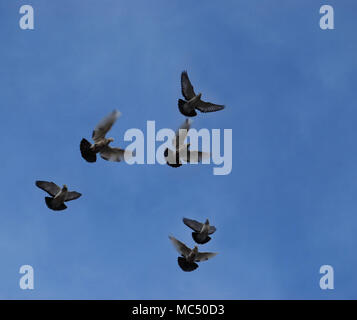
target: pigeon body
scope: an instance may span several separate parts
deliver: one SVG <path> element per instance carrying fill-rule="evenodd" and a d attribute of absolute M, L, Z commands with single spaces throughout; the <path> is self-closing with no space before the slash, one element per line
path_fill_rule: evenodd
<path fill-rule="evenodd" d="M 169 236 L 169 238 L 173 244 L 175 248 L 181 256 L 182 257 L 178 257 L 178 263 L 180 267 L 183 271 L 188 272 L 192 271 L 198 268 L 198 264 L 195 262 L 200 262 L 205 261 L 217 255 L 217 253 L 205 252 L 200 252 L 198 251 L 198 247 L 196 246 L 192 249 L 189 248 L 183 243 L 171 236 Z"/>
<path fill-rule="evenodd" d="M 214 226 L 210 226 L 209 221 L 210 220 L 206 219 L 205 223 L 197 222 L 199 221 L 189 219 L 187 218 L 183 218 L 183 220 L 184 224 L 193 230 L 195 231 L 193 233 L 192 231 L 192 236 L 195 242 L 199 244 L 204 244 L 211 240 L 211 237 L 208 236 L 216 231 L 216 229 Z"/>
<path fill-rule="evenodd" d="M 168 165 L 175 168 L 182 166 L 182 160 L 188 163 L 194 163 L 201 162 L 205 158 L 209 158 L 211 153 L 206 152 L 196 151 L 190 150 L 190 144 L 185 144 L 184 142 L 189 131 L 191 126 L 191 122 L 187 118 L 185 121 L 176 132 L 175 138 L 173 139 L 172 143 L 174 150 L 166 148 L 164 152 L 164 156 Z"/>
<path fill-rule="evenodd" d="M 53 182 L 41 181 L 36 181 L 36 186 L 43 190 L 47 192 L 51 197 L 45 197 L 45 200 L 47 207 L 53 210 L 58 211 L 66 209 L 68 207 L 63 203 L 65 202 L 77 199 L 82 195 L 75 191 L 68 191 L 66 184 L 61 188 Z"/>
<path fill-rule="evenodd" d="M 109 146 L 110 143 L 115 140 L 112 138 L 106 138 L 106 135 L 109 131 L 120 115 L 120 111 L 115 110 L 99 122 L 99 124 L 95 128 L 92 134 L 93 144 L 83 138 L 80 144 L 80 149 L 82 157 L 88 162 L 96 162 L 96 154 L 99 153 L 101 157 L 105 160 L 119 162 L 124 160 L 124 155 L 128 156 L 132 155 L 130 151 L 126 151 L 123 149 Z"/>
<path fill-rule="evenodd" d="M 193 117 L 197 115 L 196 110 L 204 113 L 209 112 L 213 112 L 218 111 L 224 109 L 224 105 L 220 105 L 208 102 L 201 100 L 202 93 L 196 94 L 188 76 L 187 71 L 183 71 L 181 74 L 181 91 L 183 96 L 186 100 L 178 99 L 178 107 L 181 113 L 188 117 Z"/>

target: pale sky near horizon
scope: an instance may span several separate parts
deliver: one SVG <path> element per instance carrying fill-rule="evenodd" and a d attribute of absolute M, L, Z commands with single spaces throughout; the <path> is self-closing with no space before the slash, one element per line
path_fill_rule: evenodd
<path fill-rule="evenodd" d="M 46 0 L 16 1 L 0 0 L 0 40 L 1 141 L 0 280 L 0 299 L 356 299 L 357 191 L 357 117 L 355 79 L 357 70 L 356 1 L 291 0 L 269 1 L 247 0 L 178 1 Z M 195 87 L 208 100 L 227 105 L 222 112 L 198 115 L 193 122 L 193 128 L 233 129 L 233 169 L 229 176 L 213 176 L 212 165 L 185 166 L 176 169 L 160 165 L 128 165 L 124 163 L 110 163 L 100 159 L 94 164 L 87 163 L 80 157 L 79 142 L 84 137 L 89 139 L 93 128 L 101 118 L 116 108 L 123 113 L 111 131 L 116 145 L 125 146 L 123 135 L 128 128 L 139 128 L 145 132 L 147 120 L 154 120 L 157 128 L 177 128 L 184 119 L 177 109 L 177 100 L 180 96 L 180 72 L 187 70 Z M 172 235 L 192 247 L 191 231 L 182 223 L 182 216 L 203 221 L 207 218 L 218 228 L 210 242 L 200 249 L 220 253 L 191 273 L 182 273 L 177 264 L 177 254 L 167 236 Z M 51 212 L 44 203 L 45 193 L 35 187 L 35 180 L 50 180 L 83 193 L 81 198 L 68 204 L 68 209 L 62 213 Z M 320 6 L 324 4 L 333 5 L 335 12 L 335 30 L 320 30 Z M 32 4 L 35 16 L 35 30 L 21 30 L 19 9 L 22 4 Z M 35 273 L 35 290 L 19 289 L 20 265 L 32 265 Z M 333 265 L 335 276 L 335 290 L 321 290 L 319 269 L 322 265 Z"/>

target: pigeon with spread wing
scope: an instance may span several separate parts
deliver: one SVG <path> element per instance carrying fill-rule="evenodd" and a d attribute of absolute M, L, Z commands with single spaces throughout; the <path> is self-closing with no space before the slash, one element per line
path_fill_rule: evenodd
<path fill-rule="evenodd" d="M 81 154 L 84 159 L 88 162 L 96 162 L 96 154 L 99 153 L 101 157 L 105 160 L 119 162 L 124 160 L 124 156 L 129 157 L 133 154 L 129 151 L 116 147 L 112 147 L 108 145 L 115 140 L 112 138 L 106 138 L 106 135 L 112 127 L 120 115 L 120 112 L 116 110 L 110 113 L 110 114 L 100 121 L 93 131 L 92 136 L 94 143 L 92 144 L 84 138 L 81 140 L 80 147 Z"/>
<path fill-rule="evenodd" d="M 181 74 L 181 88 L 182 94 L 185 100 L 179 99 L 178 104 L 179 109 L 182 114 L 188 117 L 192 117 L 197 115 L 196 109 L 203 113 L 212 112 L 218 111 L 224 109 L 225 106 L 203 101 L 201 99 L 202 93 L 196 94 L 188 76 L 187 71 L 183 71 Z"/>
<path fill-rule="evenodd" d="M 205 252 L 200 252 L 198 251 L 198 247 L 196 245 L 192 250 L 183 243 L 171 236 L 169 236 L 169 238 L 174 246 L 175 248 L 181 256 L 182 257 L 178 257 L 178 263 L 180 267 L 183 271 L 188 272 L 192 271 L 198 268 L 198 264 L 195 262 L 200 262 L 205 261 L 217 255 L 217 253 Z"/>
<path fill-rule="evenodd" d="M 65 202 L 78 199 L 82 194 L 75 191 L 68 191 L 66 184 L 61 188 L 53 182 L 41 181 L 36 181 L 35 183 L 37 187 L 47 192 L 51 197 L 45 197 L 45 200 L 47 207 L 53 210 L 58 211 L 66 209 L 68 207 L 63 203 Z"/>
<path fill-rule="evenodd" d="M 190 150 L 190 144 L 185 144 L 184 142 L 189 131 L 191 126 L 191 123 L 189 119 L 186 119 L 185 121 L 176 132 L 175 138 L 173 139 L 172 143 L 174 151 L 168 148 L 165 149 L 164 154 L 165 159 L 167 164 L 172 167 L 176 168 L 182 166 L 182 160 L 188 163 L 195 163 L 200 162 L 204 159 L 208 159 L 212 155 L 208 152 Z"/>
<path fill-rule="evenodd" d="M 216 231 L 216 227 L 210 225 L 208 219 L 206 219 L 205 223 L 198 222 L 198 221 L 186 218 L 183 218 L 183 220 L 184 224 L 193 230 L 195 232 L 192 232 L 192 236 L 195 242 L 199 244 L 204 244 L 211 240 L 211 237 L 208 236 L 212 234 Z"/>

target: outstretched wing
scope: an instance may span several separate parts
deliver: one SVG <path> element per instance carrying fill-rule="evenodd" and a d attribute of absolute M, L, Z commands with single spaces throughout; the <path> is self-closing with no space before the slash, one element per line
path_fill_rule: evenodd
<path fill-rule="evenodd" d="M 212 233 L 216 232 L 216 227 L 214 226 L 210 226 L 208 233 L 209 234 L 214 234 Z"/>
<path fill-rule="evenodd" d="M 191 124 L 192 122 L 188 119 L 185 120 L 185 121 L 179 128 L 176 132 L 175 138 L 172 140 L 172 144 L 175 149 L 178 150 L 183 145 L 189 130 L 190 130 Z"/>
<path fill-rule="evenodd" d="M 111 113 L 101 120 L 95 128 L 93 132 L 92 137 L 95 142 L 97 142 L 103 139 L 108 131 L 109 131 L 117 119 L 121 114 L 119 111 L 115 110 L 111 112 Z"/>
<path fill-rule="evenodd" d="M 180 154 L 181 160 L 182 158 L 185 162 L 192 163 L 202 162 L 203 159 L 209 159 L 211 154 L 209 152 L 195 151 L 187 150 L 187 152 L 181 152 Z"/>
<path fill-rule="evenodd" d="M 185 257 L 189 255 L 191 251 L 191 249 L 189 248 L 184 244 L 175 238 L 171 236 L 169 236 L 169 238 L 173 244 L 175 248 L 178 252 L 180 254 Z"/>
<path fill-rule="evenodd" d="M 214 104 L 209 102 L 205 102 L 201 100 L 200 100 L 195 104 L 195 108 L 204 113 L 209 112 L 213 112 L 221 110 L 225 108 L 225 106 L 223 105 Z"/>
<path fill-rule="evenodd" d="M 107 146 L 101 150 L 100 155 L 104 160 L 110 161 L 119 162 L 124 160 L 124 154 L 126 158 L 133 156 L 132 155 L 132 151 L 126 150 L 119 148 Z"/>
<path fill-rule="evenodd" d="M 183 220 L 184 224 L 193 230 L 197 232 L 200 232 L 202 230 L 203 224 L 195 220 L 192 220 L 187 218 L 183 218 Z"/>
<path fill-rule="evenodd" d="M 190 81 L 186 70 L 181 73 L 181 88 L 182 94 L 185 98 L 186 100 L 190 100 L 194 97 L 196 96 L 192 85 Z"/>
<path fill-rule="evenodd" d="M 69 201 L 77 199 L 81 196 L 81 193 L 79 193 L 75 191 L 70 191 L 72 192 L 67 192 L 67 193 L 66 197 L 64 201 Z"/>
<path fill-rule="evenodd" d="M 50 195 L 53 197 L 59 192 L 62 191 L 60 190 L 62 189 L 53 182 L 41 181 L 37 181 L 35 182 L 36 186 L 45 191 Z"/>
<path fill-rule="evenodd" d="M 212 258 L 218 254 L 219 253 L 204 252 L 200 252 L 198 253 L 197 253 L 195 261 L 198 262 L 206 261 L 207 260 L 211 258 Z"/>

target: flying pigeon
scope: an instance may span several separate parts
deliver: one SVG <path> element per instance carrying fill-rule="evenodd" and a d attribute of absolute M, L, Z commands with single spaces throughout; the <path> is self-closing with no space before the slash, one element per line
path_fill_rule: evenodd
<path fill-rule="evenodd" d="M 178 257 L 178 263 L 180 267 L 183 271 L 188 272 L 192 271 L 198 268 L 198 264 L 195 262 L 200 262 L 205 261 L 217 255 L 217 253 L 205 252 L 200 252 L 198 251 L 198 247 L 196 246 L 192 249 L 189 248 L 184 244 L 178 240 L 171 236 L 169 236 L 169 238 L 178 252 L 181 256 L 182 257 Z"/>
<path fill-rule="evenodd" d="M 63 203 L 65 202 L 78 199 L 82 194 L 75 191 L 68 191 L 66 184 L 61 188 L 53 182 L 41 181 L 36 181 L 35 183 L 37 187 L 47 192 L 51 197 L 45 197 L 45 200 L 47 207 L 53 210 L 58 211 L 66 209 L 68 207 Z"/>
<path fill-rule="evenodd" d="M 196 109 L 203 113 L 210 112 L 218 111 L 224 109 L 225 105 L 219 105 L 208 102 L 202 101 L 201 98 L 202 94 L 200 92 L 197 96 L 188 76 L 187 71 L 183 71 L 181 74 L 181 88 L 182 94 L 186 100 L 178 99 L 178 105 L 179 109 L 182 114 L 188 117 L 192 117 L 197 115 L 195 109 Z"/>
<path fill-rule="evenodd" d="M 193 230 L 195 231 L 193 233 L 192 231 L 192 236 L 195 242 L 199 244 L 204 244 L 211 240 L 212 239 L 208 236 L 213 233 L 217 230 L 214 226 L 210 226 L 209 221 L 207 218 L 204 224 L 197 221 L 186 218 L 183 218 L 183 220 L 184 224 Z"/>
<path fill-rule="evenodd" d="M 175 150 L 176 151 L 166 148 L 164 152 L 164 156 L 168 165 L 175 168 L 182 166 L 182 160 L 188 163 L 193 162 L 191 163 L 201 162 L 202 160 L 210 157 L 210 153 L 207 152 L 195 151 L 190 150 L 190 144 L 185 144 L 184 142 L 189 131 L 191 126 L 191 123 L 189 119 L 186 119 L 185 121 L 176 132 L 175 138 L 173 139 L 172 144 Z"/>
<path fill-rule="evenodd" d="M 101 157 L 105 160 L 119 162 L 124 160 L 124 153 L 126 157 L 132 156 L 131 151 L 127 151 L 123 149 L 115 147 L 110 147 L 109 144 L 114 141 L 114 139 L 105 137 L 107 133 L 111 128 L 121 113 L 116 110 L 110 113 L 110 114 L 100 121 L 98 125 L 95 128 L 92 134 L 92 139 L 94 140 L 94 144 L 92 144 L 84 138 L 81 140 L 80 147 L 81 154 L 84 159 L 89 162 L 96 162 L 96 154 L 99 153 Z"/>

